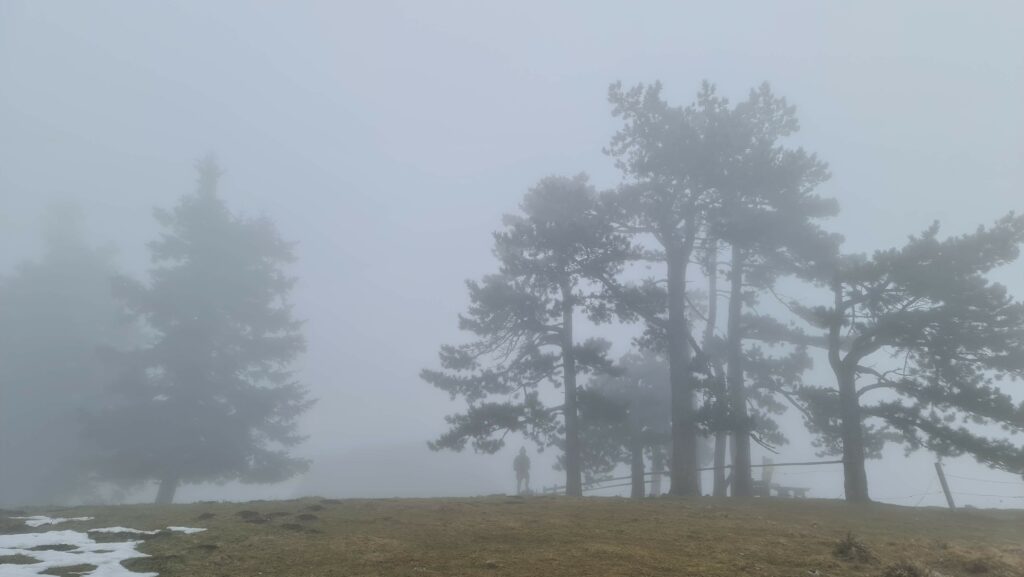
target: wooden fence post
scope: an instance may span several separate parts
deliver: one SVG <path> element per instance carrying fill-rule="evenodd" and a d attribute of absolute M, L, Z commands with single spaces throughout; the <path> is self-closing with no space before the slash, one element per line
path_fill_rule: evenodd
<path fill-rule="evenodd" d="M 935 462 L 935 468 L 948 505 L 950 509 L 956 509 L 955 504 L 947 482 L 941 462 Z"/>

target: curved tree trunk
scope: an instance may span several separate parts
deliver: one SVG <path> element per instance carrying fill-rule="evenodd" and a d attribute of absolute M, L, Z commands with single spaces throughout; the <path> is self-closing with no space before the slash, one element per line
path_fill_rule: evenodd
<path fill-rule="evenodd" d="M 562 296 L 562 355 L 564 382 L 564 404 L 565 436 L 566 496 L 582 496 L 581 450 L 579 435 L 579 425 L 577 401 L 576 368 L 575 364 L 573 330 L 573 313 L 574 307 L 572 291 L 568 283 L 564 283 L 561 288 Z"/>
<path fill-rule="evenodd" d="M 839 379 L 841 411 L 841 433 L 843 449 L 844 484 L 846 501 L 860 503 L 870 502 L 865 465 L 866 457 L 863 431 L 861 422 L 862 418 L 853 371 L 846 370 L 838 375 Z"/>
<path fill-rule="evenodd" d="M 155 501 L 155 504 L 170 504 L 172 503 L 178 487 L 180 483 L 180 478 L 176 475 L 169 475 L 161 479 Z"/>
<path fill-rule="evenodd" d="M 752 496 L 750 426 L 747 409 L 747 399 L 742 362 L 743 358 L 742 343 L 743 338 L 741 320 L 743 305 L 742 285 L 743 281 L 744 257 L 743 250 L 733 244 L 732 254 L 727 345 L 727 377 L 731 412 L 735 423 L 732 480 L 733 496 L 744 497 Z"/>
<path fill-rule="evenodd" d="M 843 359 L 840 335 L 846 310 L 843 300 L 843 284 L 838 271 L 832 282 L 834 305 L 832 317 L 829 324 L 828 347 L 829 363 L 838 381 L 840 405 L 840 432 L 843 449 L 844 483 L 845 497 L 848 502 L 865 503 L 870 501 L 868 490 L 865 463 L 866 457 L 861 412 L 856 386 L 856 376 L 854 370 L 860 360 L 849 355 Z"/>
<path fill-rule="evenodd" d="M 669 493 L 676 496 L 700 496 L 700 479 L 698 467 L 698 432 L 695 421 L 694 390 L 690 364 L 692 351 L 688 340 L 689 330 L 685 317 L 686 281 L 686 269 L 690 256 L 690 251 L 666 247 L 668 282 L 668 350 L 671 391 L 672 435 L 671 482 Z"/>

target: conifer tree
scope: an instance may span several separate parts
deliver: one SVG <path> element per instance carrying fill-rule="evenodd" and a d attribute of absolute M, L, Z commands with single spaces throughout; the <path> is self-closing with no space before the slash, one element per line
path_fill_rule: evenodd
<path fill-rule="evenodd" d="M 617 84 L 609 91 L 615 114 L 626 121 L 609 148 L 627 180 L 608 200 L 619 226 L 652 244 L 643 256 L 664 265 L 666 279 L 649 279 L 638 286 L 621 285 L 615 278 L 603 280 L 623 319 L 642 318 L 648 325 L 648 338 L 661 338 L 669 360 L 673 413 L 672 494 L 699 495 L 697 456 L 698 436 L 710 426 L 719 440 L 718 461 L 724 463 L 724 426 L 734 433 L 734 495 L 750 495 L 750 439 L 757 429 L 771 429 L 771 423 L 755 424 L 748 412 L 749 395 L 744 382 L 744 331 L 741 321 L 754 284 L 767 284 L 794 266 L 785 265 L 788 259 L 823 251 L 831 238 L 819 232 L 811 220 L 835 213 L 835 202 L 817 197 L 812 190 L 828 176 L 823 163 L 801 149 L 788 149 L 779 141 L 797 129 L 796 112 L 765 85 L 751 92 L 747 100 L 733 107 L 708 83 L 704 83 L 694 103 L 685 108 L 671 107 L 660 97 L 660 84 L 623 91 Z M 713 339 L 717 315 L 717 294 L 709 295 L 709 318 L 705 319 L 704 347 L 724 353 L 720 360 L 703 353 L 690 331 L 695 319 L 701 317 L 687 288 L 688 267 L 696 255 L 712 280 L 717 280 L 720 242 L 730 247 L 730 293 L 725 347 L 716 348 Z M 715 492 L 724 493 L 724 475 L 716 474 Z M 706 402 L 698 408 L 698 393 L 703 391 Z"/>
<path fill-rule="evenodd" d="M 591 340 L 581 343 L 575 338 L 574 323 L 577 312 L 588 312 L 598 321 L 606 314 L 587 289 L 587 280 L 598 275 L 615 275 L 629 244 L 614 230 L 600 210 L 596 193 L 584 174 L 572 178 L 549 177 L 542 180 L 523 198 L 521 214 L 505 216 L 505 227 L 495 234 L 495 255 L 499 262 L 499 273 L 484 277 L 482 282 L 468 282 L 470 305 L 468 313 L 460 318 L 460 328 L 472 333 L 477 340 L 460 346 L 443 346 L 440 355 L 442 370 L 423 370 L 421 378 L 467 403 L 466 412 L 446 417 L 451 429 L 429 445 L 434 449 L 461 450 L 470 439 L 477 451 L 494 452 L 502 448 L 504 435 L 516 431 L 544 446 L 562 437 L 565 449 L 566 493 L 576 496 L 582 495 L 582 476 L 577 375 L 610 370 L 606 342 Z M 543 385 L 563 389 L 563 405 L 549 408 L 540 398 Z"/>
<path fill-rule="evenodd" d="M 112 278 L 117 274 L 113 249 L 91 246 L 87 238 L 84 215 L 77 205 L 62 204 L 49 207 L 43 223 L 43 250 L 39 258 L 22 263 L 8 276 L 0 279 L 0 504 L 59 504 L 89 496 L 94 487 L 86 465 L 92 457 L 88 443 L 83 442 L 82 413 L 101 405 L 111 373 L 96 351 L 102 347 L 123 347 L 136 344 L 141 336 L 133 323 L 129 322 L 111 293 Z"/>
<path fill-rule="evenodd" d="M 713 192 L 713 176 L 721 159 L 711 133 L 715 125 L 710 120 L 720 113 L 722 103 L 706 83 L 694 103 L 686 108 L 670 106 L 662 97 L 660 83 L 623 90 L 619 83 L 611 85 L 609 96 L 614 116 L 622 118 L 624 124 L 605 151 L 614 158 L 625 179 L 619 190 L 607 199 L 615 218 L 623 230 L 654 241 L 644 257 L 664 265 L 664 283 L 652 278 L 638 286 L 622 286 L 615 278 L 603 278 L 602 282 L 624 318 L 643 318 L 652 334 L 660 335 L 669 365 L 672 422 L 671 484 L 669 494 L 695 497 L 701 494 L 698 451 L 700 431 L 696 401 L 701 379 L 691 361 L 698 346 L 691 333 L 688 311 L 688 268 L 696 250 L 699 236 L 705 225 L 704 217 Z"/>
<path fill-rule="evenodd" d="M 730 108 L 726 99 L 719 98 L 718 114 L 710 118 L 720 159 L 713 177 L 714 193 L 707 217 L 708 236 L 728 244 L 730 254 L 728 275 L 729 291 L 725 354 L 729 412 L 733 436 L 732 495 L 751 496 L 751 436 L 759 426 L 749 413 L 750 392 L 745 381 L 744 342 L 747 338 L 743 319 L 758 293 L 771 287 L 779 276 L 799 272 L 804 260 L 831 254 L 837 240 L 819 230 L 814 220 L 835 215 L 839 209 L 834 200 L 819 197 L 814 191 L 828 176 L 826 165 L 801 148 L 788 148 L 783 140 L 799 129 L 795 108 L 773 93 L 766 83 L 750 92 L 747 99 Z M 769 361 L 758 351 L 760 362 Z"/>
<path fill-rule="evenodd" d="M 828 285 L 832 293 L 832 306 L 810 307 L 790 304 L 802 317 L 825 331 L 829 363 L 837 381 L 834 387 L 803 386 L 799 391 L 806 422 L 819 436 L 824 452 L 843 455 L 846 499 L 857 503 L 870 500 L 864 459 L 878 455 L 885 442 L 902 442 L 908 451 L 923 448 L 942 456 L 969 455 L 991 467 L 1017 473 L 1024 471 L 1024 449 L 1010 438 L 989 437 L 979 426 L 996 425 L 1011 435 L 1024 433 L 1024 404 L 1017 405 L 1004 388 L 1024 375 L 1024 303 L 1014 300 L 1004 287 L 985 278 L 991 270 L 1016 260 L 1024 235 L 1024 217 L 1011 215 L 973 233 L 941 240 L 937 223 L 899 248 L 879 251 L 869 257 L 851 256 L 838 260 Z"/>
<path fill-rule="evenodd" d="M 645 455 L 650 455 L 652 466 L 657 471 L 662 464 L 660 457 L 669 446 L 671 431 L 667 360 L 663 356 L 648 350 L 626 354 L 617 362 L 619 373 L 592 378 L 587 388 L 583 413 L 584 443 L 587 469 L 595 476 L 613 471 L 620 464 L 629 465 L 631 472 L 631 497 L 638 498 L 645 497 Z"/>
<path fill-rule="evenodd" d="M 163 230 L 161 237 L 149 245 L 153 266 L 148 284 L 123 279 L 117 288 L 119 297 L 154 333 L 153 345 L 111 357 L 122 373 L 112 388 L 116 399 L 91 419 L 90 435 L 103 452 L 95 471 L 113 480 L 125 483 L 158 480 L 157 503 L 171 503 L 179 484 L 236 480 L 255 483 L 276 483 L 306 469 L 307 462 L 288 453 L 303 438 L 296 433 L 297 419 L 311 404 L 304 386 L 297 381 L 291 365 L 305 347 L 300 321 L 294 320 L 288 298 L 295 281 L 284 268 L 295 260 L 292 245 L 282 240 L 270 220 L 245 218 L 231 213 L 216 190 L 221 171 L 210 158 L 198 164 L 198 191 L 183 197 L 173 209 L 154 212 Z"/>

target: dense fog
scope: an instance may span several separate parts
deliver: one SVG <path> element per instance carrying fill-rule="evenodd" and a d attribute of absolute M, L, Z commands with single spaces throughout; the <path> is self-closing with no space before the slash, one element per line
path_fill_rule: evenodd
<path fill-rule="evenodd" d="M 200 323 L 229 309 L 254 323 L 231 342 L 249 379 L 286 388 L 278 395 L 232 383 L 210 398 L 263 420 L 261 429 L 222 431 L 230 441 L 192 460 L 240 461 L 200 482 L 174 472 L 175 501 L 298 497 L 403 497 L 515 493 L 514 458 L 524 446 L 532 461 L 531 489 L 566 484 L 563 431 L 495 432 L 503 446 L 436 443 L 450 428 L 444 416 L 466 412 L 466 396 L 451 395 L 420 371 L 442 371 L 439 348 L 474 341 L 458 324 L 472 306 L 466 283 L 499 273 L 502 241 L 493 234 L 529 220 L 528 191 L 574 187 L 585 172 L 593 201 L 645 180 L 618 167 L 614 138 L 629 123 L 610 100 L 641 84 L 670 106 L 665 118 L 697 101 L 705 80 L 734 108 L 763 84 L 794 108 L 800 131 L 784 132 L 780 145 L 828 164 L 812 193 L 839 208 L 815 221 L 821 232 L 843 235 L 843 255 L 901 247 L 939 221 L 938 241 L 990 228 L 1007 213 L 1024 211 L 1024 6 L 1014 2 L 702 3 L 519 2 L 512 6 L 465 2 L 14 2 L 0 6 L 0 504 L 153 501 L 165 459 L 179 450 L 166 431 L 188 430 L 192 413 L 163 411 L 174 392 L 139 399 L 131 384 L 146 379 L 173 387 L 192 380 L 172 363 L 208 342 L 182 333 L 180 316 Z M 977 434 L 1008 441 L 993 468 L 968 455 L 942 457 L 958 506 L 1024 507 L 1019 412 L 1004 422 L 964 425 Z M 945 506 L 933 464 L 940 446 L 911 451 L 898 437 L 865 466 L 872 499 L 904 505 Z M 798 410 L 776 395 L 785 411 L 773 416 L 786 443 L 760 436 L 752 445 L 750 463 L 828 461 Z M 642 318 L 595 321 L 580 309 L 575 314 L 576 341 L 606 339 L 608 360 L 618 362 L 647 338 Z M 832 306 L 830 286 L 782 274 L 751 309 L 790 322 L 788 304 Z M 845 496 L 842 464 L 774 468 L 774 481 L 829 500 Z M 1009 258 L 982 275 L 1024 299 L 1024 260 Z M 1024 383 L 988 365 L 983 374 L 1023 412 Z M 802 384 L 835 385 L 826 352 L 814 349 Z M 665 273 L 660 265 L 633 261 L 616 273 L 625 287 Z M 172 271 L 185 260 L 217 283 L 218 300 Z M 687 277 L 694 301 L 707 300 L 707 281 L 697 251 Z M 577 377 L 581 391 L 619 390 L 597 371 Z M 691 333 L 700 341 L 708 303 L 687 303 Z M 729 276 L 722 272 L 716 331 L 725 332 Z M 539 402 L 557 407 L 563 387 L 539 385 Z M 904 362 L 881 352 L 868 368 L 881 373 Z M 701 465 L 711 466 L 713 434 L 698 440 Z M 594 474 L 629 477 L 628 457 Z M 584 470 L 597 432 L 582 424 Z M 700 493 L 712 493 L 713 472 L 700 473 Z M 627 485 L 585 493 L 629 496 Z M 261 330 L 274 338 L 254 345 L 249 338 Z M 956 265 L 975 260 L 969 242 Z M 1014 252 L 1020 239 L 990 250 Z"/>

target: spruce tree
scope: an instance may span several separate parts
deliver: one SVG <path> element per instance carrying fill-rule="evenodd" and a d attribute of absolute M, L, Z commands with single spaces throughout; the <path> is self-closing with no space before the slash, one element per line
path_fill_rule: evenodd
<path fill-rule="evenodd" d="M 231 213 L 216 190 L 221 171 L 209 158 L 198 165 L 198 192 L 183 197 L 173 209 L 154 212 L 163 231 L 159 239 L 149 245 L 153 266 L 148 284 L 122 279 L 117 288 L 118 297 L 154 332 L 153 345 L 110 357 L 122 372 L 112 388 L 116 399 L 91 419 L 90 435 L 102 452 L 96 472 L 120 483 L 159 481 L 158 503 L 171 503 L 179 484 L 237 480 L 254 483 L 276 483 L 306 469 L 307 462 L 288 453 L 302 438 L 296 431 L 298 417 L 311 406 L 305 387 L 296 380 L 292 364 L 305 347 L 300 321 L 294 320 L 288 298 L 295 281 L 285 270 L 295 259 L 292 245 L 281 239 L 270 219 L 241 217 Z"/>

